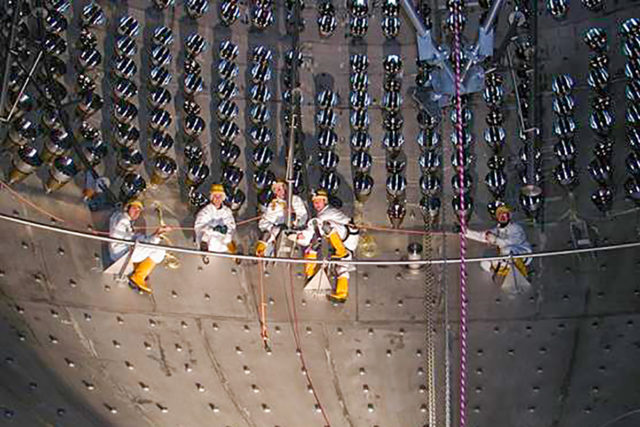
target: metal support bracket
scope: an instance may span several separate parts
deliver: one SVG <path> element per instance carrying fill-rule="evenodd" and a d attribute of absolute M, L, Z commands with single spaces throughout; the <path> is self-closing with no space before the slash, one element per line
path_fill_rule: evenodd
<path fill-rule="evenodd" d="M 454 93 L 455 83 L 455 75 L 448 60 L 450 56 L 448 50 L 435 44 L 432 37 L 431 30 L 424 25 L 411 0 L 402 0 L 401 3 L 416 32 L 419 61 L 426 61 L 435 68 L 431 73 L 431 86 L 433 93 L 427 103 L 436 104 L 440 107 L 448 105 Z M 484 87 L 484 79 L 485 73 L 484 68 L 480 65 L 482 61 L 493 54 L 495 38 L 495 21 L 505 0 L 495 0 L 485 20 L 479 28 L 477 43 L 472 46 L 468 53 L 469 61 L 465 64 L 462 74 L 461 90 L 462 94 L 480 92 Z"/>

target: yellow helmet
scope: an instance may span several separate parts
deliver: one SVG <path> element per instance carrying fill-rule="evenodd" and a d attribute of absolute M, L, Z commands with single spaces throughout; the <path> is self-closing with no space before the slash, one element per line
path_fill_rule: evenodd
<path fill-rule="evenodd" d="M 286 188 L 287 183 L 286 182 L 284 179 L 276 179 L 271 185 L 271 190 L 274 191 L 277 185 L 282 185 Z"/>
<path fill-rule="evenodd" d="M 328 201 L 328 194 L 326 190 L 320 189 L 316 191 L 315 191 L 312 196 L 312 201 L 316 200 L 317 199 L 323 199 L 326 201 Z"/>
<path fill-rule="evenodd" d="M 226 193 L 223 185 L 221 184 L 213 184 L 210 189 L 210 195 L 219 194 L 227 195 L 226 194 Z"/>
<path fill-rule="evenodd" d="M 135 206 L 141 209 L 144 209 L 144 205 L 142 201 L 138 199 L 132 199 L 126 203 L 125 208 L 128 209 L 133 206 Z"/>
<path fill-rule="evenodd" d="M 511 209 L 507 206 L 506 205 L 502 205 L 497 207 L 495 213 L 495 217 L 498 218 L 501 214 L 505 213 L 509 214 L 511 213 Z"/>

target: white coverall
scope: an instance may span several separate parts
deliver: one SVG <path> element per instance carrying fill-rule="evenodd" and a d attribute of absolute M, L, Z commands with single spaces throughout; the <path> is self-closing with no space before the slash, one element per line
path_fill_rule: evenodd
<path fill-rule="evenodd" d="M 132 221 L 127 212 L 121 211 L 117 211 L 111 216 L 110 221 L 109 233 L 110 237 L 126 240 L 137 241 L 147 243 L 158 244 L 161 240 L 159 236 L 149 235 L 134 232 Z M 142 247 L 137 247 L 133 252 L 131 259 L 133 263 L 139 263 L 148 257 L 156 264 L 162 262 L 165 256 L 165 250 L 161 249 Z M 109 250 L 112 261 L 116 260 L 127 254 L 130 247 L 123 243 L 117 243 L 113 242 L 109 244 Z"/>
<path fill-rule="evenodd" d="M 496 244 L 499 249 L 499 255 L 518 255 L 532 253 L 532 248 L 530 244 L 527 240 L 525 231 L 521 226 L 510 221 L 505 227 L 497 226 L 489 230 L 483 231 L 479 231 L 467 230 L 466 235 L 469 239 L 485 243 Z M 491 271 L 492 261 L 481 261 L 481 267 L 486 271 Z M 491 233 L 496 236 L 495 242 L 488 241 L 486 235 L 487 233 Z M 530 264 L 532 258 L 524 258 L 523 261 L 526 265 Z"/>
<path fill-rule="evenodd" d="M 280 232 L 280 225 L 286 224 L 287 214 L 287 200 L 284 199 L 274 198 L 269 204 L 259 220 L 258 226 L 259 230 L 263 232 L 262 240 L 268 245 L 272 244 L 277 238 Z M 307 210 L 303 201 L 298 195 L 292 195 L 292 224 L 294 228 L 298 228 L 306 224 L 308 217 Z"/>
<path fill-rule="evenodd" d="M 298 240 L 298 243 L 305 246 L 310 244 L 317 231 L 327 239 L 332 232 L 337 232 L 345 247 L 348 251 L 348 255 L 342 259 L 347 260 L 351 260 L 358 244 L 359 238 L 359 232 L 354 226 L 350 225 L 351 219 L 341 211 L 327 204 L 324 209 L 317 213 L 316 217 L 309 220 L 306 227 L 302 232 L 302 238 Z M 343 265 L 337 264 L 336 273 L 338 277 L 342 277 L 349 278 L 349 271 L 356 269 L 347 265 Z"/>
<path fill-rule="evenodd" d="M 207 244 L 207 250 L 215 252 L 229 252 L 228 246 L 232 241 L 236 226 L 232 210 L 223 204 L 219 209 L 210 203 L 204 207 L 197 213 L 194 226 L 196 237 L 196 241 L 199 248 L 202 242 Z M 218 225 L 227 227 L 226 233 L 222 233 L 213 229 Z"/>

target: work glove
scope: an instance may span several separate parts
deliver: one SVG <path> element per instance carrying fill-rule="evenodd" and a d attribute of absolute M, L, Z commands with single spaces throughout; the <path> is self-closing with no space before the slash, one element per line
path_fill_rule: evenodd
<path fill-rule="evenodd" d="M 497 237 L 494 233 L 490 232 L 486 232 L 485 234 L 485 238 L 488 243 L 491 244 L 496 244 L 496 241 Z"/>
<path fill-rule="evenodd" d="M 217 225 L 212 229 L 215 231 L 222 234 L 226 234 L 228 230 L 226 225 Z"/>

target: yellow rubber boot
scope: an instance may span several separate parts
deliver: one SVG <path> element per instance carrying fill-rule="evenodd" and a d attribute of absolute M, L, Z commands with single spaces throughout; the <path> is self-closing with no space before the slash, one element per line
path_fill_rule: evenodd
<path fill-rule="evenodd" d="M 337 231 L 333 231 L 329 236 L 329 241 L 331 245 L 334 250 L 334 254 L 333 257 L 338 258 L 343 258 L 347 256 L 348 252 L 344 244 Z"/>
<path fill-rule="evenodd" d="M 317 269 L 317 264 L 313 263 L 306 263 L 304 268 L 305 276 L 308 279 L 312 278 L 315 274 Z M 304 254 L 304 258 L 307 259 L 311 259 L 316 260 L 318 255 L 316 250 L 307 250 Z"/>
<path fill-rule="evenodd" d="M 155 267 L 156 264 L 149 258 L 145 258 L 144 260 L 136 265 L 133 273 L 129 277 L 130 282 L 140 290 L 149 293 L 153 293 L 146 279 L 151 273 Z"/>
<path fill-rule="evenodd" d="M 267 248 L 267 243 L 261 240 L 257 242 L 256 249 L 256 256 L 260 256 L 261 257 L 265 255 L 265 252 Z"/>
<path fill-rule="evenodd" d="M 238 249 L 236 243 L 235 245 L 235 241 L 231 241 L 227 246 L 228 253 L 232 254 L 236 254 L 238 253 Z M 239 258 L 234 258 L 234 260 L 235 264 L 240 265 L 242 260 Z"/>
<path fill-rule="evenodd" d="M 528 277 L 528 270 L 526 265 L 523 260 L 524 259 L 518 258 L 514 260 L 514 264 L 517 269 L 524 277 Z"/>
<path fill-rule="evenodd" d="M 343 276 L 339 276 L 337 280 L 335 292 L 332 293 L 327 296 L 330 301 L 336 303 L 343 303 L 347 300 L 348 294 L 348 278 Z"/>

